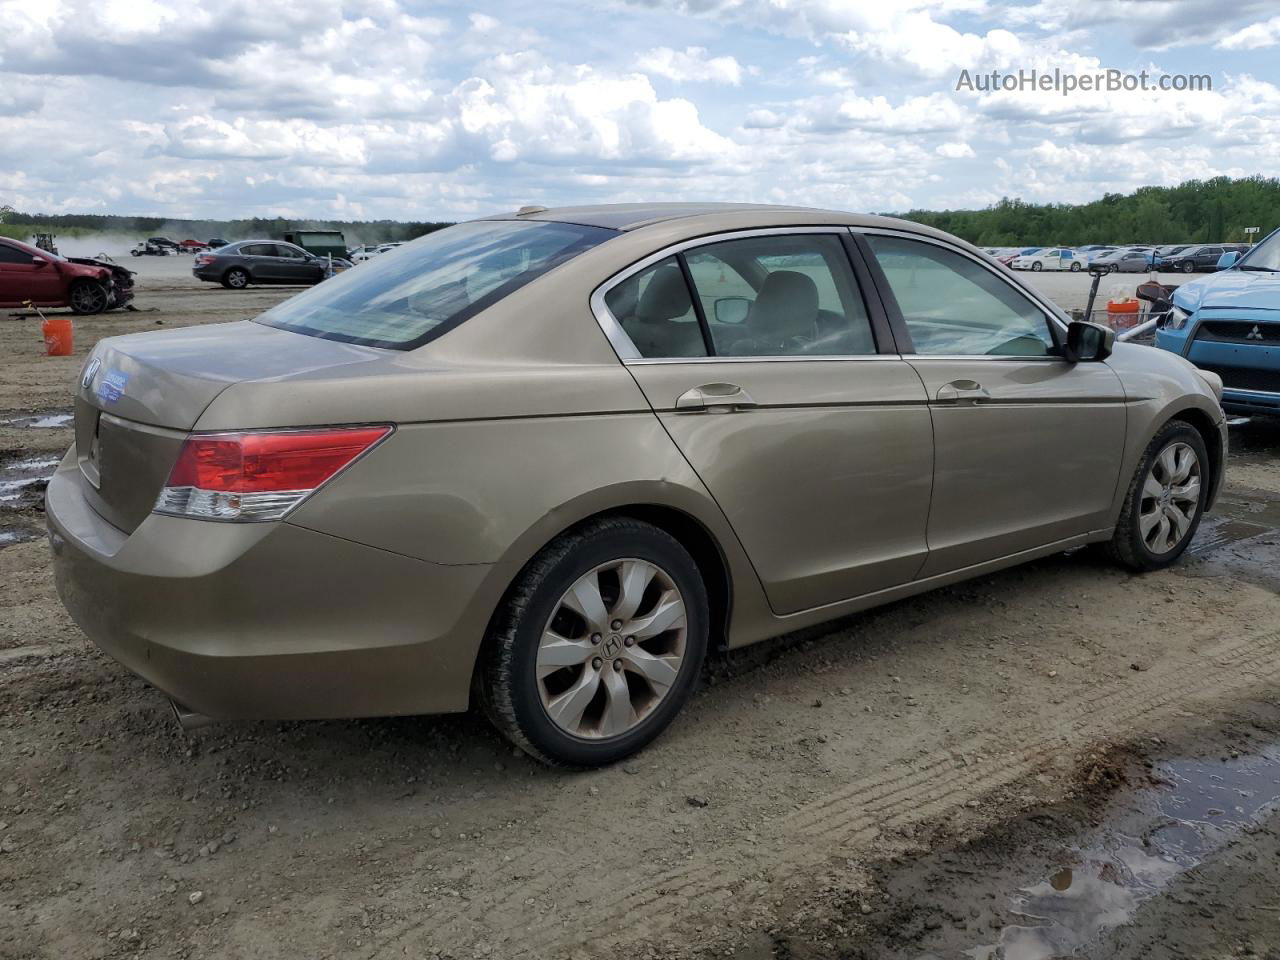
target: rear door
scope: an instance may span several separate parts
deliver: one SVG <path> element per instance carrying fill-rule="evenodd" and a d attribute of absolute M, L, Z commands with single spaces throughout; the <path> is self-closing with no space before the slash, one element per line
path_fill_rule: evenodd
<path fill-rule="evenodd" d="M 279 259 L 275 254 L 275 245 L 268 243 L 252 243 L 242 245 L 237 252 L 242 261 L 242 265 L 246 268 L 255 282 L 280 282 L 282 278 Z"/>
<path fill-rule="evenodd" d="M 925 386 L 935 437 L 934 486 L 927 534 L 929 554 L 921 576 L 931 576 L 1014 554 L 1104 528 L 1116 491 L 1126 430 L 1125 396 L 1119 379 L 1105 363 L 1069 363 L 1061 357 L 1049 311 L 974 255 L 945 243 L 913 235 L 868 230 L 862 236 L 899 344 Z"/>
<path fill-rule="evenodd" d="M 727 516 L 752 561 L 775 611 L 786 614 L 912 581 L 923 563 L 932 470 L 932 434 L 928 408 L 919 377 L 898 354 L 885 319 L 860 259 L 851 260 L 848 233 L 842 228 L 794 228 L 776 231 L 750 231 L 693 241 L 648 258 L 602 287 L 592 300 L 598 318 L 663 424 Z"/>

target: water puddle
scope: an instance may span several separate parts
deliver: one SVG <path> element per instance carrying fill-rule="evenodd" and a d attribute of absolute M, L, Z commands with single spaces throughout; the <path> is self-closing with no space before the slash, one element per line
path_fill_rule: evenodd
<path fill-rule="evenodd" d="M 30 542 L 40 538 L 40 532 L 32 528 L 19 527 L 15 528 L 0 529 L 0 549 L 20 543 Z"/>
<path fill-rule="evenodd" d="M 23 429 L 49 429 L 69 427 L 73 424 L 74 414 L 70 412 L 51 411 L 51 412 L 0 419 L 0 427 L 7 427 Z"/>
<path fill-rule="evenodd" d="M 59 457 L 33 457 L 11 462 L 0 466 L 0 510 L 24 510 L 38 505 L 50 478 L 59 463 Z"/>
<path fill-rule="evenodd" d="M 977 960 L 1048 960 L 1074 953 L 1131 920 L 1141 903 L 1163 892 L 1174 880 L 1280 809 L 1280 747 L 1272 747 L 1257 754 L 1222 760 L 1171 760 L 1156 765 L 1153 772 L 1159 785 L 1140 790 L 1114 821 L 1094 830 L 1085 839 L 1072 863 L 1009 896 L 1010 910 L 1019 920 L 1002 928 L 996 942 L 962 951 L 961 955 Z"/>

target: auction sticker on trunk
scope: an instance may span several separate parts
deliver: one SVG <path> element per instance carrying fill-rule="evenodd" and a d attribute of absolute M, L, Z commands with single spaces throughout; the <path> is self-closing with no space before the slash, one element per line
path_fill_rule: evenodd
<path fill-rule="evenodd" d="M 96 389 L 96 394 L 101 403 L 112 404 L 118 401 L 124 394 L 129 378 L 129 374 L 118 370 L 109 370 L 101 377 Z"/>

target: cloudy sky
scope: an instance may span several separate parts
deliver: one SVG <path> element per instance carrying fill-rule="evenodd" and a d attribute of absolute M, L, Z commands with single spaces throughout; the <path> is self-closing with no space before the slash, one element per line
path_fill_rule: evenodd
<path fill-rule="evenodd" d="M 0 201 L 22 210 L 224 217 L 256 215 L 451 220 L 530 203 L 552 204 L 683 198 L 801 203 L 874 211 L 983 206 L 1006 195 L 1037 201 L 1082 201 L 1110 192 L 1216 175 L 1280 174 L 1280 15 L 1275 0 L 1048 0 L 1035 4 L 980 0 L 510 0 L 459 5 L 407 0 L 0 0 Z M 1211 75 L 1213 92 L 1085 93 L 956 91 L 960 71 L 1034 69 L 1090 74 L 1106 69 Z"/>

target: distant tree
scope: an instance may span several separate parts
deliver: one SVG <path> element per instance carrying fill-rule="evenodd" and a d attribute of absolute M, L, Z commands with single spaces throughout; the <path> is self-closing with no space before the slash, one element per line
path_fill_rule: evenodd
<path fill-rule="evenodd" d="M 1264 235 L 1280 224 L 1280 180 L 1257 175 L 1238 179 L 1219 177 L 1208 180 L 1190 180 L 1174 187 L 1142 187 L 1127 195 L 1112 192 L 1086 204 L 1031 204 L 1018 198 L 1005 197 L 983 210 L 910 211 L 901 217 L 940 228 L 982 246 L 1005 246 L 1102 243 L 1161 243 L 1242 240 L 1245 226 L 1259 226 Z"/>

